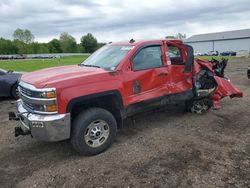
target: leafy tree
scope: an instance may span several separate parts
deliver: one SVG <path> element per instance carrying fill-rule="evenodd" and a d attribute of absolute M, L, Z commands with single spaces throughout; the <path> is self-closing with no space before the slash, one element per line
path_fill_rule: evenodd
<path fill-rule="evenodd" d="M 18 53 L 18 49 L 16 45 L 15 47 L 15 45 L 11 40 L 7 40 L 3 38 L 0 38 L 0 54 L 16 54 Z"/>
<path fill-rule="evenodd" d="M 25 43 L 19 40 L 14 40 L 13 42 L 18 49 L 18 54 L 27 54 L 29 50 L 28 49 L 28 44 Z"/>
<path fill-rule="evenodd" d="M 58 39 L 55 39 L 51 40 L 48 44 L 49 52 L 52 53 L 61 53 L 62 52 L 61 45 L 60 41 Z"/>
<path fill-rule="evenodd" d="M 27 48 L 28 48 L 27 53 L 31 54 L 35 54 L 39 53 L 40 45 L 38 42 L 34 42 L 30 44 L 29 44 Z"/>
<path fill-rule="evenodd" d="M 30 30 L 26 29 L 21 29 L 19 28 L 15 30 L 13 34 L 13 36 L 14 40 L 18 40 L 26 44 L 33 42 L 35 37 L 34 36 L 31 32 Z"/>
<path fill-rule="evenodd" d="M 39 49 L 38 53 L 49 53 L 49 51 L 48 44 L 46 43 L 39 43 Z"/>
<path fill-rule="evenodd" d="M 107 44 L 105 43 L 97 43 L 97 49 L 101 48 L 103 46 Z"/>
<path fill-rule="evenodd" d="M 72 53 L 77 52 L 77 45 L 76 41 L 74 37 L 65 32 L 61 34 L 59 39 L 61 47 L 63 53 Z"/>
<path fill-rule="evenodd" d="M 164 38 L 169 39 L 182 39 L 180 40 L 186 39 L 186 34 L 178 33 L 177 35 L 173 36 L 169 35 L 171 36 L 167 36 Z"/>
<path fill-rule="evenodd" d="M 77 52 L 80 53 L 85 53 L 85 49 L 81 44 L 77 44 Z"/>
<path fill-rule="evenodd" d="M 0 54 L 27 54 L 50 53 L 75 53 L 79 52 L 83 53 L 86 52 L 91 53 L 95 51 L 97 49 L 106 44 L 104 43 L 98 43 L 96 38 L 90 33 L 89 33 L 81 38 L 81 43 L 77 45 L 75 38 L 67 33 L 65 32 L 61 34 L 59 40 L 58 39 L 54 39 L 47 43 L 44 43 L 34 42 L 34 36 L 29 30 L 25 29 L 26 30 L 20 29 L 16 29 L 13 34 L 13 36 L 14 40 L 9 40 L 2 38 L 0 38 Z"/>
<path fill-rule="evenodd" d="M 81 37 L 81 44 L 84 48 L 87 53 L 91 53 L 95 51 L 97 48 L 98 42 L 97 44 L 97 39 L 90 33 L 89 33 L 86 35 Z"/>
<path fill-rule="evenodd" d="M 169 39 L 175 39 L 175 36 L 167 36 L 164 38 Z"/>
<path fill-rule="evenodd" d="M 48 44 L 46 43 L 42 43 L 34 42 L 30 44 L 28 44 L 28 48 L 27 53 L 32 54 L 46 53 L 50 53 L 49 52 Z"/>
<path fill-rule="evenodd" d="M 179 39 L 183 40 L 181 39 L 186 39 L 186 34 L 178 33 L 175 37 L 175 38 Z"/>

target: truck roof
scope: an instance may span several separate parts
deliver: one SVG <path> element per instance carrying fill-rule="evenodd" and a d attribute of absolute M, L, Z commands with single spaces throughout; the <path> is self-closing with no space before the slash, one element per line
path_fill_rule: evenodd
<path fill-rule="evenodd" d="M 132 42 L 128 41 L 116 42 L 109 43 L 109 45 L 118 45 L 131 46 L 144 45 L 148 44 L 161 43 L 163 41 L 169 41 L 180 44 L 183 44 L 183 41 L 179 39 L 156 39 L 152 40 L 140 40 Z M 133 40 L 132 38 L 131 40 Z"/>

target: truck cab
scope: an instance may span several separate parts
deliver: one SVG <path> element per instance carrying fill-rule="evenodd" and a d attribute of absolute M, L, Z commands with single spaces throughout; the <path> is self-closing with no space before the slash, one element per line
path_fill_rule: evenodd
<path fill-rule="evenodd" d="M 15 135 L 30 135 L 38 140 L 49 141 L 56 141 L 70 139 L 73 146 L 80 154 L 94 155 L 104 151 L 111 145 L 116 135 L 117 130 L 122 128 L 124 119 L 147 109 L 155 108 L 173 103 L 177 103 L 181 102 L 186 104 L 186 109 L 194 113 L 202 113 L 208 110 L 213 106 L 217 109 L 220 107 L 219 101 L 226 96 L 235 97 L 242 97 L 242 93 L 236 88 L 226 79 L 215 74 L 211 62 L 198 59 L 194 59 L 192 47 L 183 43 L 181 40 L 162 40 L 131 41 L 114 43 L 110 43 L 98 50 L 83 62 L 78 65 L 72 65 L 46 69 L 24 74 L 19 83 L 19 88 L 20 98 L 17 102 L 17 112 L 11 112 L 9 116 L 11 120 L 18 120 L 22 125 L 15 128 Z"/>

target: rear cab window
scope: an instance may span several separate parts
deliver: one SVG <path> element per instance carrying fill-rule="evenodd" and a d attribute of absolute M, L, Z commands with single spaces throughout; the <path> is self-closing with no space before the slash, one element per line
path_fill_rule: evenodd
<path fill-rule="evenodd" d="M 171 45 L 167 45 L 168 49 L 168 51 L 167 55 L 169 58 L 171 62 L 171 64 L 176 65 L 184 65 L 183 56 L 182 49 L 176 46 Z"/>

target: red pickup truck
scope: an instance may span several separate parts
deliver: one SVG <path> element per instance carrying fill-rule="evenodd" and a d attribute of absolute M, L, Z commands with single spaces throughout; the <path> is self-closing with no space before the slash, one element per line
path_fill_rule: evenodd
<path fill-rule="evenodd" d="M 17 102 L 17 112 L 9 112 L 9 120 L 17 120 L 21 122 L 21 126 L 15 128 L 15 136 L 30 134 L 34 139 L 45 141 L 56 141 L 70 139 L 73 146 L 79 153 L 83 154 L 92 155 L 97 154 L 107 149 L 112 143 L 116 135 L 117 130 L 123 126 L 123 120 L 128 117 L 145 110 L 174 103 L 185 103 L 187 110 L 196 113 L 202 113 L 208 110 L 212 107 L 216 109 L 220 108 L 220 100 L 224 97 L 228 96 L 233 97 L 242 97 L 242 92 L 232 86 L 229 80 L 224 78 L 224 74 L 217 75 L 211 62 L 198 59 L 194 59 L 192 47 L 183 43 L 181 40 L 165 40 L 132 41 L 116 43 L 109 43 L 97 51 L 81 64 L 77 65 L 64 66 L 46 69 L 25 74 L 20 78 L 19 87 L 20 98 Z"/>

